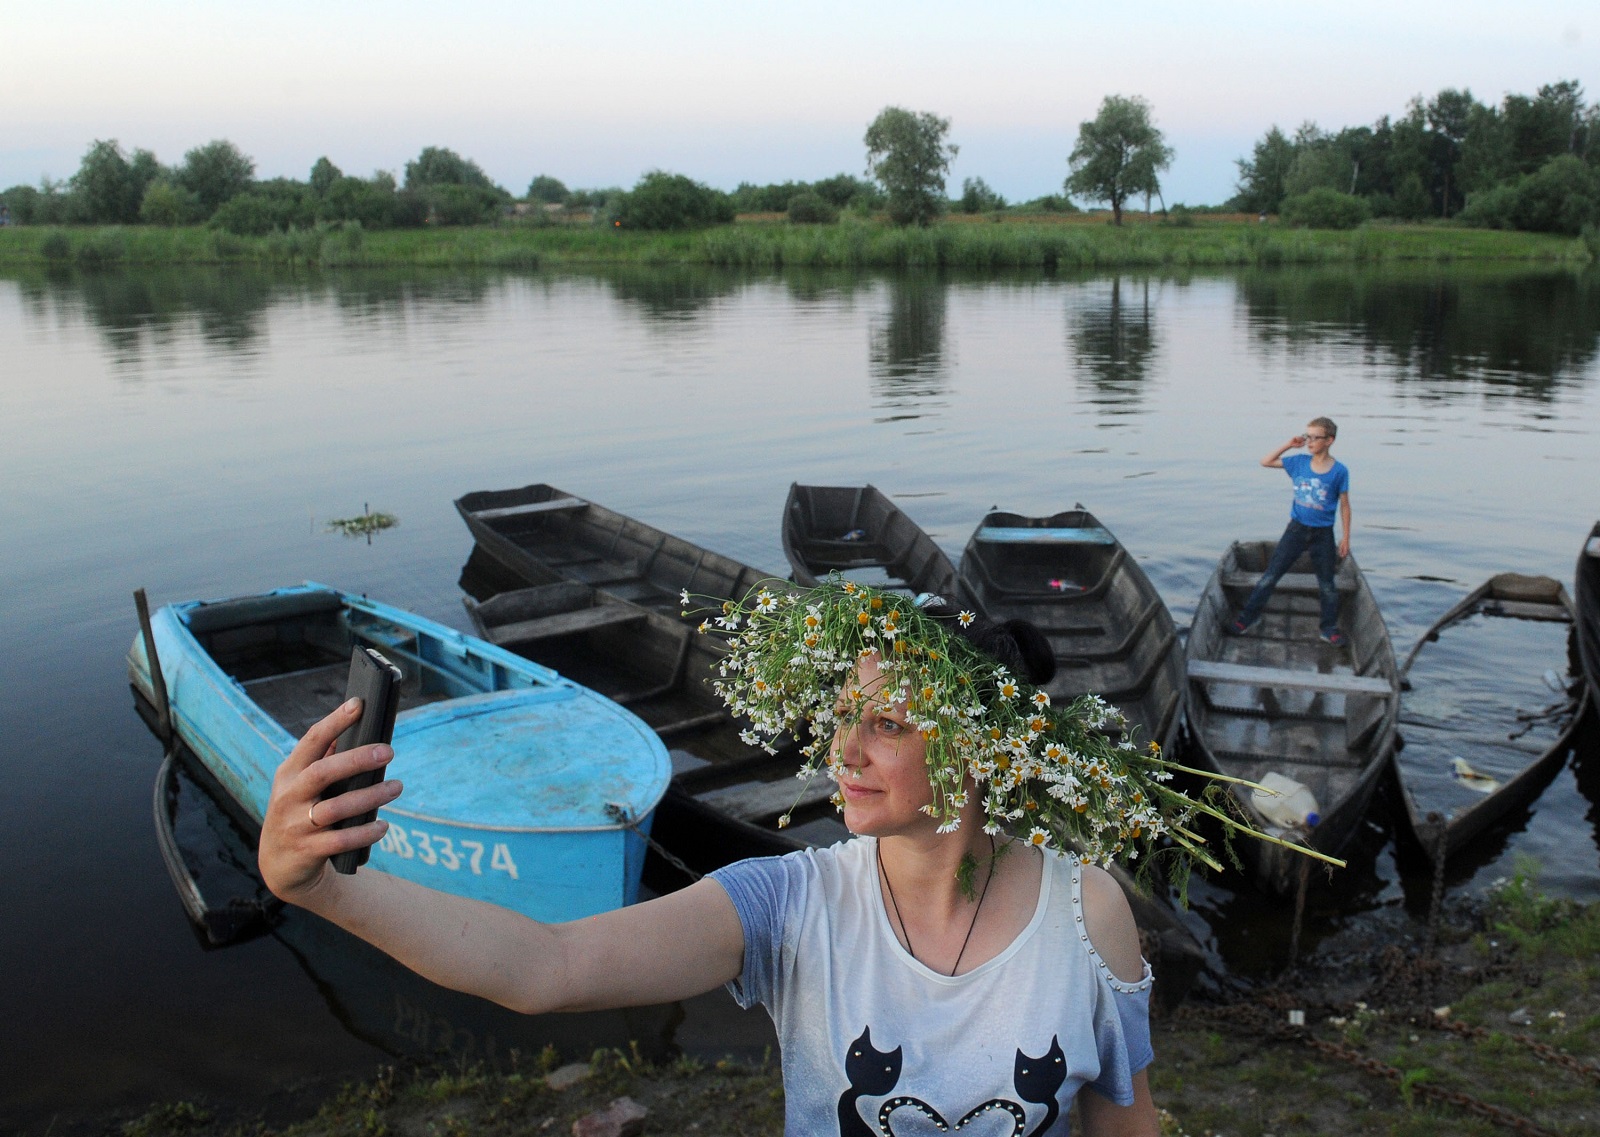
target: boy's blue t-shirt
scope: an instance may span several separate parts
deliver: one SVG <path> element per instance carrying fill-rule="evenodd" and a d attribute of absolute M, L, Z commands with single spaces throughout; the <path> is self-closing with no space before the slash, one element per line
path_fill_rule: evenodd
<path fill-rule="evenodd" d="M 1349 491 L 1349 475 L 1347 467 L 1336 459 L 1330 470 L 1320 474 L 1312 471 L 1312 458 L 1304 453 L 1282 458 L 1283 468 L 1293 483 L 1292 519 L 1310 527 L 1331 527 L 1334 523 L 1340 496 Z"/>

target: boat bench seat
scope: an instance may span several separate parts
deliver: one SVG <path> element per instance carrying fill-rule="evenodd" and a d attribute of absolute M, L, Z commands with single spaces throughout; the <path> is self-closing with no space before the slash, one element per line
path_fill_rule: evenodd
<path fill-rule="evenodd" d="M 1565 623 L 1572 623 L 1572 614 L 1563 604 L 1513 600 L 1490 600 L 1483 603 L 1483 610 L 1488 614 L 1539 621 Z"/>
<path fill-rule="evenodd" d="M 977 541 L 991 543 L 1080 544 L 1115 545 L 1116 541 L 1112 534 L 1102 527 L 1086 527 L 1064 528 L 987 526 L 978 529 L 974 536 Z"/>
<path fill-rule="evenodd" d="M 625 606 L 611 604 L 580 609 L 488 628 L 490 641 L 501 646 L 571 635 L 601 628 L 635 623 L 646 619 L 645 613 Z"/>
<path fill-rule="evenodd" d="M 1303 670 L 1265 667 L 1206 660 L 1191 660 L 1187 665 L 1188 679 L 1278 689 L 1292 689 L 1351 695 L 1389 696 L 1393 689 L 1390 681 L 1379 677 L 1321 673 Z"/>
<path fill-rule="evenodd" d="M 564 497 L 512 506 L 500 507 L 473 511 L 473 515 L 480 520 L 487 520 L 541 513 L 569 511 L 586 508 L 589 503 L 582 499 L 574 497 Z"/>
<path fill-rule="evenodd" d="M 1279 592 L 1316 594 L 1320 590 L 1314 573 L 1286 573 L 1275 588 Z M 1230 571 L 1222 574 L 1222 583 L 1229 588 L 1253 589 L 1262 576 L 1260 572 Z M 1356 581 L 1336 577 L 1336 585 L 1339 593 L 1355 593 Z"/>
<path fill-rule="evenodd" d="M 792 809 L 819 804 L 830 799 L 836 790 L 836 784 L 827 776 L 819 774 L 804 784 L 793 778 L 783 778 L 775 781 L 745 783 L 708 791 L 695 795 L 697 800 L 740 820 L 755 822 L 777 817 Z"/>

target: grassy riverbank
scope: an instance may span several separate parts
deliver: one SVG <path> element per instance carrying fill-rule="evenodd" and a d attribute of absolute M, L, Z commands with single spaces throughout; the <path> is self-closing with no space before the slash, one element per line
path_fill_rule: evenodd
<path fill-rule="evenodd" d="M 525 268 L 606 264 L 703 265 L 756 269 L 811 268 L 1094 269 L 1404 262 L 1529 262 L 1582 266 L 1598 254 L 1580 239 L 1529 233 L 1429 225 L 1370 225 L 1351 231 L 1300 230 L 1242 220 L 1208 221 L 1185 227 L 1142 221 L 1117 228 L 1098 220 L 950 219 L 927 229 L 900 229 L 879 222 L 850 219 L 828 226 L 794 226 L 778 220 L 746 218 L 737 223 L 694 232 L 649 233 L 614 231 L 581 225 L 364 231 L 352 224 L 248 238 L 202 227 L 0 228 L 0 267 L 222 264 L 337 266 L 409 266 Z"/>
<path fill-rule="evenodd" d="M 1157 1059 L 1151 1080 L 1166 1134 L 1291 1137 L 1304 1134 L 1488 1134 L 1505 1132 L 1520 1119 L 1537 1127 L 1523 1132 L 1600 1133 L 1600 907 L 1548 901 L 1518 878 L 1485 903 L 1454 913 L 1440 930 L 1438 949 L 1430 955 L 1413 942 L 1375 944 L 1226 1002 L 1192 1001 L 1153 1026 Z M 752 1066 L 684 1060 L 656 1066 L 614 1052 L 598 1054 L 566 1089 L 553 1088 L 546 1076 L 563 1061 L 552 1053 L 498 1074 L 477 1069 L 385 1071 L 370 1081 L 346 1086 L 304 1119 L 276 1127 L 188 1101 L 162 1105 L 106 1130 L 131 1137 L 503 1137 L 532 1133 L 566 1135 L 577 1119 L 625 1095 L 649 1109 L 645 1133 L 715 1135 L 779 1134 L 782 1130 L 782 1085 L 774 1063 Z M 1290 1026 L 1289 1011 L 1304 1011 L 1307 1027 Z"/>

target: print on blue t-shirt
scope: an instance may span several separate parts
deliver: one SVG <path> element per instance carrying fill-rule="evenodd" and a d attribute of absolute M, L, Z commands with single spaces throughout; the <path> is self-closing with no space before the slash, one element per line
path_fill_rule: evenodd
<path fill-rule="evenodd" d="M 1282 459 L 1283 467 L 1293 483 L 1293 499 L 1291 514 L 1294 520 L 1311 527 L 1329 527 L 1333 526 L 1340 496 L 1348 492 L 1349 478 L 1347 467 L 1336 460 L 1331 469 L 1324 473 L 1317 473 L 1311 469 L 1312 458 L 1308 455 L 1300 454 L 1287 456 Z"/>

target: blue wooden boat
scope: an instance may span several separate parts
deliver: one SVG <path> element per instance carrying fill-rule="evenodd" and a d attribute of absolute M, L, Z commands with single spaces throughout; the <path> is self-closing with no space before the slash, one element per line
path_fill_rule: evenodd
<path fill-rule="evenodd" d="M 274 771 L 304 731 L 342 701 L 352 645 L 374 646 L 399 665 L 405 676 L 394 736 L 394 774 L 407 784 L 403 797 L 380 813 L 391 825 L 369 862 L 373 868 L 443 891 L 485 900 L 545 922 L 568 921 L 635 902 L 654 808 L 667 788 L 671 766 L 664 744 L 640 719 L 598 694 L 516 654 L 399 609 L 309 582 L 252 597 L 169 605 L 153 614 L 151 625 L 175 733 L 256 825 L 265 813 Z M 130 679 L 140 695 L 157 704 L 142 637 L 128 652 Z"/>

